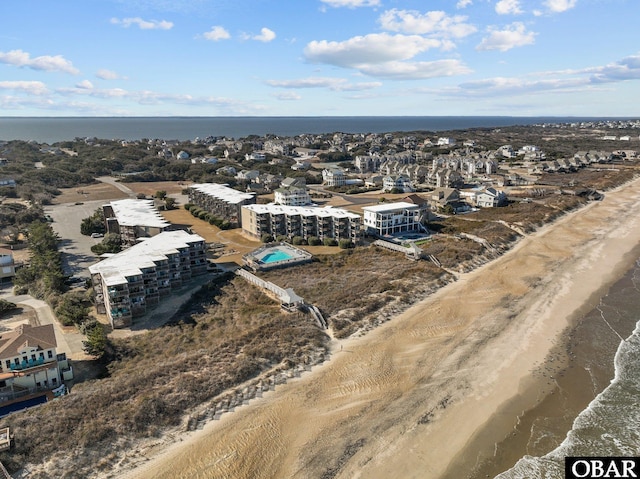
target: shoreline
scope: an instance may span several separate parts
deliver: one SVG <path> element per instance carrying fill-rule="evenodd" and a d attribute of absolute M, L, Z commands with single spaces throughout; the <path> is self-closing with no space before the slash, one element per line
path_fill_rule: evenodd
<path fill-rule="evenodd" d="M 601 211 L 613 206 L 607 225 L 620 217 L 625 205 L 620 191 L 640 190 L 638 179 L 609 192 L 603 203 L 594 203 L 568 214 L 523 239 L 503 256 L 465 275 L 364 336 L 348 340 L 348 351 L 334 352 L 330 360 L 234 414 L 213 423 L 163 451 L 143 465 L 126 473 L 125 477 L 207 477 L 204 472 L 241 477 L 316 477 L 329 472 L 335 477 L 385 477 L 391 472 L 402 477 L 439 477 L 475 435 L 513 398 L 520 393 L 523 380 L 531 379 L 531 365 L 543 360 L 557 340 L 598 291 L 613 283 L 631 243 L 635 245 L 640 237 L 640 219 L 630 233 L 635 241 L 621 235 L 620 240 L 625 246 L 616 248 L 616 264 L 599 265 L 598 274 L 577 286 L 575 278 L 598 262 L 592 250 L 585 259 L 574 251 L 586 242 L 602 257 L 604 247 L 610 240 L 606 230 L 600 238 L 592 230 L 600 220 L 578 232 L 572 225 L 582 219 L 588 224 L 594 209 Z M 498 394 L 488 394 L 487 389 L 499 386 Z M 572 294 L 563 305 L 556 298 Z M 519 276 L 506 272 L 518 265 Z M 257 451 L 253 460 L 244 456 L 252 450 Z M 266 442 L 256 431 L 268 432 Z M 465 297 L 467 305 L 456 299 L 454 295 Z M 544 280 L 550 269 L 554 279 Z M 298 427 L 302 421 L 309 426 L 303 430 Z M 470 295 L 481 287 L 480 295 Z M 552 320 L 560 315 L 564 321 Z"/>

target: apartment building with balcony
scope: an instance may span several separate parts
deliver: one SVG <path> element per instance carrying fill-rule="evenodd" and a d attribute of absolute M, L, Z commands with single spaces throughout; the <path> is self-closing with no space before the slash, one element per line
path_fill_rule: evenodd
<path fill-rule="evenodd" d="M 260 239 L 265 233 L 276 237 L 281 235 L 290 238 L 299 236 L 307 240 L 311 237 L 317 237 L 322 241 L 328 238 L 338 241 L 342 239 L 349 239 L 355 244 L 360 243 L 362 235 L 361 230 L 361 216 L 340 208 L 326 207 L 316 207 L 286 206 L 272 203 L 264 205 L 245 205 L 242 209 L 242 231 L 252 238 Z"/>
<path fill-rule="evenodd" d="M 363 207 L 364 217 L 364 227 L 367 233 L 377 236 L 390 236 L 402 233 L 411 233 L 420 231 L 422 228 L 421 220 L 424 209 L 420 205 L 408 202 L 396 202 L 394 203 L 385 203 L 373 206 Z"/>
<path fill-rule="evenodd" d="M 189 202 L 194 204 L 200 208 L 207 211 L 221 219 L 229 221 L 232 227 L 240 227 L 242 219 L 241 216 L 241 206 L 257 203 L 255 193 L 246 193 L 234 189 L 225 184 L 207 183 L 204 184 L 193 184 L 188 189 Z"/>
<path fill-rule="evenodd" d="M 113 201 L 103 206 L 103 211 L 105 219 L 106 232 L 119 234 L 124 244 L 129 245 L 135 244 L 141 239 L 152 237 L 162 232 L 170 229 L 172 225 L 162 217 L 157 209 L 155 208 L 153 200 L 133 199 L 125 199 Z"/>
<path fill-rule="evenodd" d="M 114 328 L 124 328 L 130 326 L 134 318 L 146 314 L 148 306 L 156 305 L 174 289 L 179 287 L 194 276 L 207 272 L 206 247 L 204 239 L 198 235 L 188 233 L 182 230 L 163 232 L 89 267 L 95 295 L 95 302 L 98 313 L 106 314 Z"/>

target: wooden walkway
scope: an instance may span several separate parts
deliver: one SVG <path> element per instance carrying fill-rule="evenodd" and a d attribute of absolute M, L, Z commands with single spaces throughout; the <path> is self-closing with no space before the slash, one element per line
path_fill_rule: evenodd
<path fill-rule="evenodd" d="M 8 472 L 2 463 L 0 461 L 0 477 L 3 479 L 13 479 L 11 475 Z"/>

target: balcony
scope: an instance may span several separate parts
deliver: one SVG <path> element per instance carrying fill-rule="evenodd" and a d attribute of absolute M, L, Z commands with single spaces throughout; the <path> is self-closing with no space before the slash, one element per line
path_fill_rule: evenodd
<path fill-rule="evenodd" d="M 35 360 L 30 358 L 27 362 L 23 360 L 20 364 L 10 364 L 10 371 L 18 371 L 27 369 L 43 365 L 46 362 L 44 358 L 40 358 Z M 54 362 L 51 359 L 50 362 Z"/>

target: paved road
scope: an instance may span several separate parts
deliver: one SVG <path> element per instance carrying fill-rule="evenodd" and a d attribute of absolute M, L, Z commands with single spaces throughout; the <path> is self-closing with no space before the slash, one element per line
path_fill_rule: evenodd
<path fill-rule="evenodd" d="M 54 317 L 50 307 L 46 302 L 36 299 L 29 295 L 13 295 L 12 289 L 3 289 L 0 293 L 1 298 L 19 305 L 27 306 L 33 309 L 36 315 L 38 325 L 42 325 L 53 324 L 57 343 L 57 352 L 64 352 L 71 359 L 86 359 L 87 357 L 83 349 L 83 341 L 86 337 L 78 332 L 69 332 L 63 331 L 62 327 Z M 17 318 L 19 319 L 2 321 L 2 326 L 12 329 L 27 321 L 23 318 Z"/>

